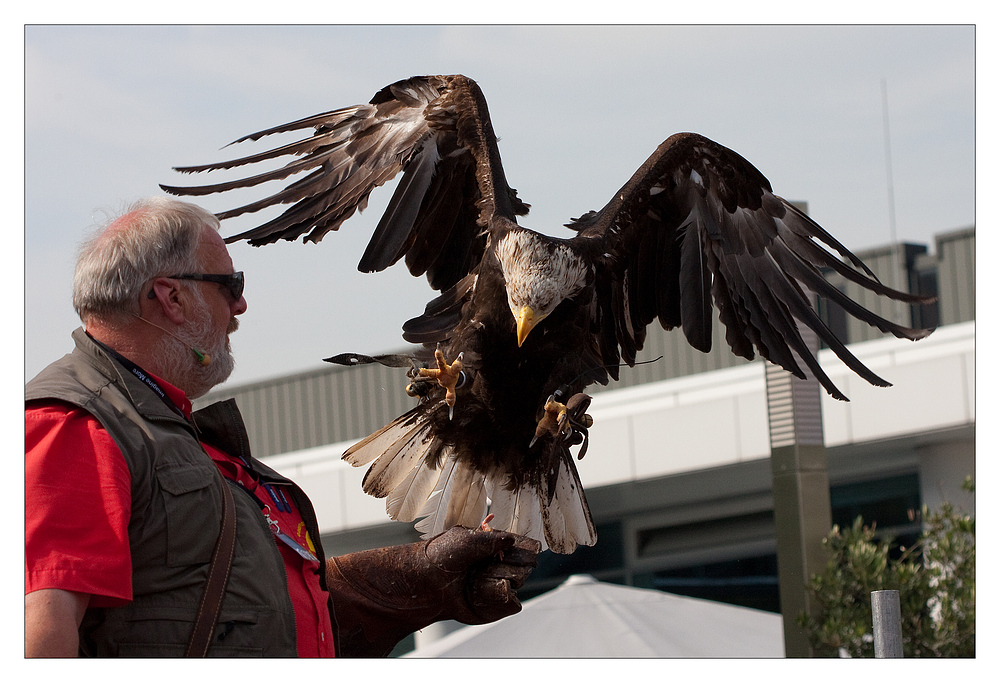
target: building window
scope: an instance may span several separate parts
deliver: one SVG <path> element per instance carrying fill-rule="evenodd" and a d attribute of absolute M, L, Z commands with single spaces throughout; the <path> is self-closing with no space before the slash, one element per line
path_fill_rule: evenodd
<path fill-rule="evenodd" d="M 579 546 L 574 553 L 567 555 L 556 554 L 550 551 L 543 552 L 538 559 L 538 566 L 533 570 L 528 582 L 517 592 L 522 601 L 543 593 L 557 586 L 573 574 L 589 574 L 602 581 L 622 584 L 626 583 L 624 567 L 624 548 L 622 524 L 616 521 L 609 523 L 596 525 L 598 541 L 595 546 Z"/>
<path fill-rule="evenodd" d="M 918 473 L 903 475 L 835 486 L 831 486 L 831 511 L 833 523 L 842 527 L 850 527 L 859 515 L 867 527 L 874 523 L 879 539 L 895 538 L 893 553 L 898 555 L 899 545 L 913 545 L 922 530 L 920 517 L 921 501 Z"/>
<path fill-rule="evenodd" d="M 640 585 L 680 595 L 780 613 L 778 582 L 777 559 L 775 554 L 767 554 L 676 569 L 658 571 L 636 577 L 635 585 Z"/>
<path fill-rule="evenodd" d="M 816 310 L 819 317 L 839 341 L 845 344 L 850 343 L 848 332 L 848 315 L 844 308 L 834 302 L 822 297 L 816 297 Z M 829 348 L 829 346 L 821 339 L 821 348 Z M 844 286 L 837 286 L 837 289 L 844 293 Z"/>

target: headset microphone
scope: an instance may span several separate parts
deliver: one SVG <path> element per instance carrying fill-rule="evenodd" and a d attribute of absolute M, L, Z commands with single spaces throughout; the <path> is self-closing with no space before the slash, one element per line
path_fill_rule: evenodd
<path fill-rule="evenodd" d="M 200 350 L 194 347 L 190 347 L 194 355 L 196 363 L 203 367 L 210 365 L 212 361 L 211 355 Z M 185 343 L 183 339 L 161 326 L 146 319 L 141 316 L 133 314 L 140 320 L 157 328 L 174 338 L 183 343 Z"/>

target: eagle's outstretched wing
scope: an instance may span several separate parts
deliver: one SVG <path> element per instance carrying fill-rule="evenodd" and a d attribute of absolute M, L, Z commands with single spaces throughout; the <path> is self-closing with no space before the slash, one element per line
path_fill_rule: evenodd
<path fill-rule="evenodd" d="M 700 135 L 682 132 L 667 139 L 602 210 L 585 214 L 568 225 L 580 234 L 574 241 L 601 263 L 598 287 L 604 356 L 609 360 L 619 352 L 630 365 L 644 340 L 646 326 L 657 318 L 666 329 L 681 327 L 691 345 L 704 352 L 711 350 L 712 299 L 726 328 L 726 339 L 734 353 L 752 360 L 755 346 L 760 355 L 800 377 L 805 377 L 792 352 L 796 352 L 832 396 L 846 400 L 805 347 L 796 320 L 810 327 L 851 369 L 875 386 L 889 385 L 856 359 L 813 311 L 810 292 L 840 304 L 851 315 L 897 337 L 917 340 L 931 332 L 889 322 L 855 302 L 826 280 L 821 270 L 829 269 L 875 293 L 909 303 L 927 303 L 930 299 L 899 292 L 882 285 L 865 265 L 814 221 L 772 191 L 768 180 L 740 155 Z"/>
<path fill-rule="evenodd" d="M 293 204 L 280 216 L 246 232 L 228 238 L 229 243 L 243 239 L 256 246 L 299 237 L 318 243 L 328 231 L 337 230 L 356 210 L 365 208 L 371 191 L 403 172 L 402 178 L 357 267 L 364 272 L 381 271 L 404 257 L 412 275 L 426 274 L 432 287 L 443 291 L 456 283 L 480 262 L 488 239 L 484 230 L 496 214 L 512 220 L 529 209 L 506 183 L 484 96 L 476 83 L 463 76 L 424 76 L 399 81 L 380 90 L 368 104 L 342 108 L 248 135 L 236 141 L 257 140 L 268 135 L 313 128 L 313 136 L 274 149 L 226 162 L 175 168 L 184 174 L 237 167 L 289 155 L 297 157 L 281 167 L 242 179 L 210 185 L 187 187 L 160 185 L 170 194 L 198 196 L 285 179 L 305 172 L 309 174 L 264 199 L 218 214 L 221 220 L 280 204 Z"/>

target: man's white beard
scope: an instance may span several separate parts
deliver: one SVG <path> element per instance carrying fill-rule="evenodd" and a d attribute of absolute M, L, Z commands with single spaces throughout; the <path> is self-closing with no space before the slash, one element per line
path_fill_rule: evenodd
<path fill-rule="evenodd" d="M 194 290 L 196 305 L 194 319 L 175 331 L 174 335 L 164 335 L 161 339 L 158 352 L 165 366 L 170 369 L 171 377 L 167 379 L 183 390 L 190 400 L 204 395 L 212 388 L 226 381 L 235 367 L 235 360 L 231 351 L 228 334 L 238 329 L 238 321 L 234 316 L 231 320 L 227 333 L 214 338 L 210 310 L 200 291 Z M 199 365 L 194 349 L 211 357 L 211 362 L 206 366 Z"/>

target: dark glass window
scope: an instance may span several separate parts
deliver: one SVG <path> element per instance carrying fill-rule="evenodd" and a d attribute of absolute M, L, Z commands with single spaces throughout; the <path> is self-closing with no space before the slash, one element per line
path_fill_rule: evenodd
<path fill-rule="evenodd" d="M 653 588 L 680 595 L 780 613 L 776 554 L 770 554 L 688 567 L 654 572 L 642 578 L 642 582 Z M 640 577 L 636 577 L 638 586 Z"/>
<path fill-rule="evenodd" d="M 600 580 L 613 583 L 624 583 L 624 544 L 622 524 L 617 521 L 609 523 L 596 525 L 598 541 L 594 546 L 579 546 L 573 554 L 564 555 L 546 551 L 538 557 L 538 566 L 533 570 L 529 579 L 518 593 L 520 599 L 525 600 L 557 586 L 573 574 L 589 574 Z"/>
<path fill-rule="evenodd" d="M 850 343 L 848 336 L 848 315 L 844 308 L 834 302 L 822 297 L 816 297 L 816 310 L 819 317 L 830 330 L 838 340 L 845 344 Z M 821 348 L 829 348 L 826 343 L 821 340 Z M 843 293 L 844 287 L 836 287 Z"/>
<path fill-rule="evenodd" d="M 920 512 L 921 504 L 918 473 L 835 486 L 831 486 L 831 510 L 833 523 L 843 527 L 850 527 L 859 515 L 868 527 L 874 522 L 878 537 L 895 539 L 893 554 L 898 555 L 899 545 L 912 545 L 917 539 L 921 530 Z"/>
<path fill-rule="evenodd" d="M 934 328 L 940 324 L 939 301 L 928 304 L 910 304 L 912 325 L 918 328 Z M 938 284 L 936 267 L 915 271 L 910 277 L 916 281 L 916 292 L 923 296 L 938 296 Z"/>

